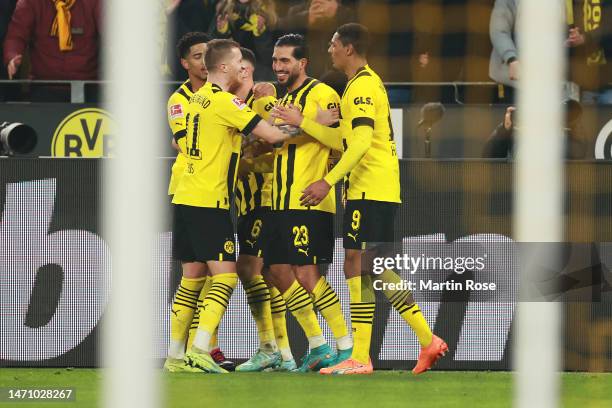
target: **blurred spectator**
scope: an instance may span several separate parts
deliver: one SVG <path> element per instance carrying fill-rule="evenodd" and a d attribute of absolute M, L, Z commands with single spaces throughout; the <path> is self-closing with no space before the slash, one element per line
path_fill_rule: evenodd
<path fill-rule="evenodd" d="M 489 22 L 492 6 L 492 0 L 417 0 L 414 7 L 413 18 L 415 29 L 415 47 L 416 63 L 413 67 L 413 80 L 417 82 L 472 82 L 489 81 L 488 68 L 491 51 L 491 42 L 489 36 Z M 424 102 L 435 100 L 455 101 L 455 93 L 452 87 L 438 88 L 417 88 L 415 94 L 416 100 Z M 463 95 L 459 97 L 468 102 L 476 101 L 486 103 L 491 101 L 491 90 L 483 88 L 470 87 L 461 91 Z"/>
<path fill-rule="evenodd" d="M 297 33 L 305 36 L 310 54 L 308 71 L 310 75 L 329 83 L 335 89 L 334 81 L 342 80 L 343 76 L 332 69 L 331 61 L 327 53 L 330 41 L 337 27 L 346 23 L 358 21 L 352 9 L 341 4 L 340 0 L 312 0 L 302 5 L 292 7 L 286 17 L 279 19 L 278 31 L 284 33 Z"/>
<path fill-rule="evenodd" d="M 500 85 L 500 99 L 504 99 L 512 100 L 514 92 L 513 89 L 517 84 L 519 68 L 519 58 L 516 41 L 516 28 L 519 0 L 496 0 L 494 6 L 491 16 L 490 23 L 490 37 L 493 48 L 490 59 L 489 72 L 490 77 Z"/>
<path fill-rule="evenodd" d="M 178 43 L 179 39 L 183 37 L 186 33 L 200 31 L 207 32 L 215 20 L 216 7 L 219 2 L 216 0 L 170 0 L 166 10 L 168 21 L 168 35 L 167 60 L 173 80 L 184 82 L 187 78 L 186 72 L 182 67 L 179 60 L 176 56 L 173 45 Z"/>
<path fill-rule="evenodd" d="M 487 141 L 483 150 L 483 157 L 488 158 L 512 158 L 514 155 L 514 147 L 515 117 L 516 109 L 513 105 L 506 109 L 503 122 L 497 126 L 490 137 Z M 579 102 L 572 100 L 567 100 L 562 104 L 566 114 L 564 131 L 566 140 L 565 147 L 565 157 L 568 159 L 584 159 L 586 155 L 586 149 L 580 134 L 580 119 L 582 115 L 582 108 Z"/>
<path fill-rule="evenodd" d="M 441 81 L 455 81 L 463 79 L 464 61 L 467 51 L 469 28 L 466 23 L 468 19 L 468 6 L 469 0 L 421 0 L 415 10 L 421 14 L 416 16 L 420 21 L 415 47 L 418 55 L 418 64 L 423 68 L 427 68 L 434 58 L 439 58 L 442 72 L 434 80 Z"/>
<path fill-rule="evenodd" d="M 3 48 L 2 45 L 3 42 L 8 29 L 8 25 L 16 5 L 16 0 L 0 0 L 0 54 Z M 3 63 L 0 69 L 0 79 L 5 79 L 8 77 L 7 74 L 6 67 Z"/>
<path fill-rule="evenodd" d="M 82 80 L 98 78 L 98 49 L 101 25 L 99 0 L 73 0 L 61 1 L 37 0 L 18 0 L 15 11 L 10 22 L 4 44 L 4 59 L 10 79 L 15 75 L 21 63 L 25 51 L 29 48 L 31 63 L 31 77 L 35 79 L 69 79 Z M 60 7 L 61 2 L 64 6 Z"/>
<path fill-rule="evenodd" d="M 568 32 L 566 44 L 570 49 L 570 78 L 579 85 L 583 91 L 582 96 L 582 102 L 589 103 L 612 104 L 612 91 L 609 84 L 612 80 L 612 52 L 612 0 L 573 0 L 573 10 L 568 10 L 567 22 L 568 26 Z"/>
<path fill-rule="evenodd" d="M 4 42 L 3 60 L 7 68 L 9 78 L 13 78 L 21 65 L 25 51 L 29 51 L 31 66 L 30 77 L 34 79 L 63 80 L 94 80 L 98 78 L 98 61 L 101 26 L 100 11 L 100 0 L 68 0 L 64 1 L 36 0 L 18 0 Z M 32 89 L 32 98 L 39 101 L 54 100 L 56 96 L 65 99 L 67 94 L 69 100 L 69 88 L 45 86 Z"/>
<path fill-rule="evenodd" d="M 226 0 L 218 3 L 216 20 L 211 28 L 211 34 L 217 38 L 232 38 L 242 46 L 251 50 L 255 53 L 257 61 L 256 76 L 257 80 L 269 79 L 273 77 L 271 68 L 274 40 L 272 32 L 277 23 L 277 16 L 274 2 L 270 0 Z"/>
<path fill-rule="evenodd" d="M 16 0 L 0 0 L 0 55 L 2 55 L 3 49 L 2 45 L 7 31 L 9 22 L 13 13 L 16 4 Z M 5 64 L 0 64 L 0 81 L 8 78 Z M 4 100 L 5 89 L 5 85 L 0 85 L 0 101 Z"/>

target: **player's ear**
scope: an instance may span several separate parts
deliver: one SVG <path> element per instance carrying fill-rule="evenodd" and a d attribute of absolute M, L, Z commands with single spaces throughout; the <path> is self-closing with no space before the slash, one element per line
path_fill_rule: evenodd
<path fill-rule="evenodd" d="M 346 55 L 349 56 L 353 56 L 355 54 L 355 50 L 352 44 L 349 44 L 346 48 Z"/>
<path fill-rule="evenodd" d="M 308 62 L 309 61 L 305 58 L 301 58 L 303 59 L 300 59 L 300 67 L 304 69 L 305 70 L 307 66 Z"/>
<path fill-rule="evenodd" d="M 180 62 L 181 64 L 184 69 L 187 70 L 189 69 L 188 63 L 186 59 L 182 58 L 181 57 Z"/>

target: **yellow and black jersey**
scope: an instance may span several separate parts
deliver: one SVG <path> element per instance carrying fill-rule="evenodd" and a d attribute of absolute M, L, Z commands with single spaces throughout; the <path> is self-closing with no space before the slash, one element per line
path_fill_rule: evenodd
<path fill-rule="evenodd" d="M 355 167 L 350 172 L 345 179 L 345 192 L 347 200 L 354 200 L 363 199 L 390 202 L 401 202 L 400 193 L 399 165 L 391 121 L 389 100 L 382 79 L 367 65 L 360 69 L 354 77 L 348 82 L 342 97 L 340 107 L 341 117 L 340 124 L 344 150 L 351 144 L 351 137 L 355 128 L 359 126 L 368 126 L 373 128 L 373 134 L 371 146 Z"/>
<path fill-rule="evenodd" d="M 185 140 L 186 132 L 185 121 L 186 109 L 190 99 L 193 94 L 192 85 L 188 79 L 169 97 L 167 104 L 167 112 L 168 122 L 174 138 L 182 150 L 178 153 L 172 168 L 171 176 L 168 191 L 168 195 L 173 195 L 179 182 L 180 178 L 184 171 L 187 159 L 185 153 Z"/>
<path fill-rule="evenodd" d="M 246 176 L 238 179 L 236 184 L 235 201 L 238 216 L 243 216 L 259 207 L 271 207 L 271 193 L 273 173 L 257 173 L 251 172 Z M 272 96 L 263 97 L 255 100 L 252 91 L 247 95 L 246 104 L 265 120 L 269 119 L 270 113 L 276 102 L 276 98 Z M 254 157 L 258 154 L 252 154 L 252 150 L 257 150 L 258 144 L 266 143 L 244 134 L 243 147 L 243 156 L 250 157 Z"/>
<path fill-rule="evenodd" d="M 333 186 L 328 196 L 315 207 L 305 207 L 300 204 L 300 198 L 304 189 L 312 183 L 324 177 L 328 171 L 328 160 L 330 156 L 331 149 L 303 131 L 301 134 L 283 143 L 281 147 L 275 149 L 274 168 L 274 177 L 272 187 L 272 209 L 277 210 L 317 210 L 334 213 L 336 209 L 335 194 Z M 286 106 L 292 104 L 298 106 L 305 117 L 316 120 L 317 108 L 324 110 L 339 106 L 340 99 L 337 93 L 329 86 L 315 79 L 307 78 L 301 86 L 292 92 L 288 92 L 278 103 Z"/>
<path fill-rule="evenodd" d="M 173 203 L 199 207 L 229 209 L 231 195 L 234 190 L 236 174 L 240 152 L 242 134 L 250 134 L 262 118 L 249 108 L 243 100 L 213 84 L 207 83 L 191 97 L 186 114 L 187 139 L 186 144 L 187 165 L 174 196 Z"/>

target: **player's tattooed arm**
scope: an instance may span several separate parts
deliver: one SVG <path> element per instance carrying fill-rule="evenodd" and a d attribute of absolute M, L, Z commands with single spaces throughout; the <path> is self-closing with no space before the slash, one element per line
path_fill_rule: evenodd
<path fill-rule="evenodd" d="M 272 144 L 283 142 L 293 136 L 287 133 L 275 126 L 273 126 L 267 122 L 261 119 L 252 131 L 252 134 L 259 138 L 264 140 Z"/>
<path fill-rule="evenodd" d="M 277 106 L 271 111 L 271 116 L 281 123 L 300 127 L 309 135 L 316 139 L 323 144 L 335 150 L 342 150 L 342 140 L 339 127 L 334 128 L 326 126 L 314 120 L 304 117 L 299 109 L 293 105 L 287 106 Z M 329 119 L 325 114 L 321 114 L 323 120 Z M 333 116 L 333 113 L 328 116 Z"/>

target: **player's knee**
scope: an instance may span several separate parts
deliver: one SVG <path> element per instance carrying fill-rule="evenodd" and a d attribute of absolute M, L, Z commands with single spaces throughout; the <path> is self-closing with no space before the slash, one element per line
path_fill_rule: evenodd
<path fill-rule="evenodd" d="M 200 278 L 201 277 L 206 276 L 207 272 L 206 264 L 198 262 L 183 262 L 182 265 L 182 271 L 183 277 L 190 279 Z"/>
<path fill-rule="evenodd" d="M 346 250 L 345 257 L 344 267 L 345 275 L 348 278 L 352 277 L 357 276 L 361 273 L 361 257 L 362 253 L 358 250 Z"/>
<path fill-rule="evenodd" d="M 301 286 L 305 288 L 309 293 L 312 293 L 320 277 L 316 265 L 309 265 L 305 266 L 299 267 L 296 270 L 296 277 Z"/>
<path fill-rule="evenodd" d="M 242 281 L 248 281 L 252 279 L 256 275 L 259 273 L 260 266 L 258 260 L 260 259 L 253 256 L 247 255 L 242 255 L 238 257 L 236 265 L 236 270 L 239 277 Z"/>

